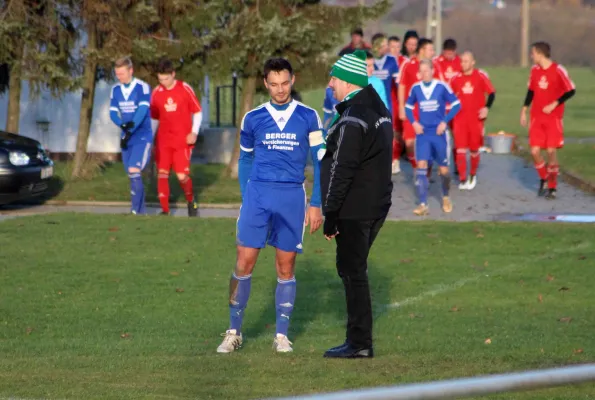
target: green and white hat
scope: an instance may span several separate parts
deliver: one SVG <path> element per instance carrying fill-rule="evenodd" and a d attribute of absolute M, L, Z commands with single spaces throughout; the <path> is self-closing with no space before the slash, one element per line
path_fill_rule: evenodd
<path fill-rule="evenodd" d="M 330 75 L 344 81 L 363 88 L 364 87 L 368 86 L 368 78 L 366 60 L 366 52 L 361 50 L 356 50 L 354 53 L 345 55 L 338 60 L 333 66 L 331 70 Z"/>

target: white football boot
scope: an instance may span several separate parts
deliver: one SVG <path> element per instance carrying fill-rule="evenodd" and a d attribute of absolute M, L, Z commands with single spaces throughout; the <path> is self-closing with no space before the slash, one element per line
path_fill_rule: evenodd
<path fill-rule="evenodd" d="M 286 336 L 282 334 L 277 333 L 273 343 L 273 348 L 276 352 L 283 353 L 291 352 L 293 351 L 292 344 Z"/>
<path fill-rule="evenodd" d="M 235 329 L 230 329 L 225 332 L 222 336 L 224 336 L 223 342 L 218 346 L 217 351 L 219 353 L 230 353 L 241 347 L 243 341 L 242 334 L 237 335 Z"/>
<path fill-rule="evenodd" d="M 401 172 L 400 163 L 399 159 L 397 159 L 392 162 L 392 174 L 395 175 L 400 173 Z"/>
<path fill-rule="evenodd" d="M 475 188 L 477 184 L 477 177 L 473 175 L 470 175 L 467 181 L 467 190 L 471 190 Z"/>

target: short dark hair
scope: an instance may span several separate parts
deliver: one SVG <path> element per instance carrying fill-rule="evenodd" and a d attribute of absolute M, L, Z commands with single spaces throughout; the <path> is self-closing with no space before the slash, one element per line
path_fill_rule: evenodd
<path fill-rule="evenodd" d="M 433 44 L 433 42 L 431 39 L 427 38 L 422 38 L 418 40 L 417 53 L 427 45 L 429 44 Z"/>
<path fill-rule="evenodd" d="M 392 41 L 400 42 L 400 38 L 397 36 L 390 36 L 388 39 L 389 42 Z"/>
<path fill-rule="evenodd" d="M 401 53 L 404 57 L 409 55 L 407 52 L 406 45 L 407 41 L 411 38 L 415 38 L 418 39 L 419 37 L 417 31 L 413 30 L 410 30 L 406 31 L 402 42 Z"/>
<path fill-rule="evenodd" d="M 372 36 L 371 41 L 373 43 L 380 39 L 385 39 L 386 37 L 384 33 L 377 33 Z"/>
<path fill-rule="evenodd" d="M 274 71 L 279 73 L 284 70 L 288 71 L 290 75 L 293 75 L 293 70 L 291 65 L 287 59 L 281 58 L 270 58 L 265 62 L 263 70 L 263 74 L 266 79 L 271 71 Z"/>
<path fill-rule="evenodd" d="M 363 37 L 364 36 L 363 31 L 361 27 L 356 27 L 351 31 L 351 35 L 356 34 Z"/>
<path fill-rule="evenodd" d="M 455 40 L 451 38 L 447 38 L 443 43 L 443 50 L 450 50 L 455 51 L 457 48 L 457 44 Z"/>
<path fill-rule="evenodd" d="M 374 56 L 371 51 L 367 50 L 365 50 L 366 57 L 366 61 L 368 59 L 374 58 Z"/>
<path fill-rule="evenodd" d="M 174 65 L 172 61 L 166 58 L 159 60 L 156 70 L 157 74 L 171 74 L 176 71 L 175 70 Z"/>
<path fill-rule="evenodd" d="M 543 55 L 548 58 L 551 58 L 551 48 L 549 43 L 542 41 L 537 42 L 533 43 L 531 47 L 535 49 L 536 52 Z"/>

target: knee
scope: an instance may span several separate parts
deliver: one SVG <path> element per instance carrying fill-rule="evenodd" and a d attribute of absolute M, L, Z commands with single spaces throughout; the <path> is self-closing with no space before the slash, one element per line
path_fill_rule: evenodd
<path fill-rule="evenodd" d="M 446 166 L 441 166 L 439 169 L 439 171 L 440 175 L 446 178 L 448 178 L 450 173 L 449 168 Z"/>
<path fill-rule="evenodd" d="M 293 278 L 294 278 L 294 273 L 293 266 L 286 265 L 288 266 L 278 266 L 277 271 L 277 277 L 281 280 L 289 280 Z"/>
<path fill-rule="evenodd" d="M 419 160 L 418 162 L 417 160 L 417 165 L 418 169 L 426 169 L 428 165 L 427 161 L 423 160 Z"/>
<path fill-rule="evenodd" d="M 182 183 L 186 182 L 188 180 L 189 176 L 183 173 L 177 173 L 176 175 L 179 181 Z"/>
<path fill-rule="evenodd" d="M 256 263 L 256 259 L 254 259 L 244 254 L 238 254 L 235 271 L 235 275 L 239 277 L 250 275 L 252 272 Z"/>
<path fill-rule="evenodd" d="M 134 167 L 130 167 L 129 169 L 128 167 L 128 171 L 129 175 L 139 174 L 142 171 L 138 168 Z"/>
<path fill-rule="evenodd" d="M 548 157 L 552 157 L 556 155 L 556 149 L 554 148 L 548 148 L 547 151 Z"/>
<path fill-rule="evenodd" d="M 541 153 L 541 151 L 539 147 L 532 147 L 531 149 L 531 153 L 533 157 L 539 157 Z"/>

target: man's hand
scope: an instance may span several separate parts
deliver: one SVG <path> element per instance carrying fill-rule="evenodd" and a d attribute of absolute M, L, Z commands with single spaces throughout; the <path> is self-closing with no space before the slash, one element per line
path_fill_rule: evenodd
<path fill-rule="evenodd" d="M 424 133 L 424 129 L 422 125 L 419 122 L 415 121 L 412 125 L 416 134 L 422 134 Z"/>
<path fill-rule="evenodd" d="M 325 238 L 330 241 L 339 234 L 337 226 L 337 213 L 327 213 L 325 216 L 323 231 Z"/>
<path fill-rule="evenodd" d="M 522 127 L 526 127 L 527 125 L 526 109 L 524 106 L 521 111 L 520 118 L 520 123 Z"/>
<path fill-rule="evenodd" d="M 198 135 L 195 134 L 191 132 L 191 133 L 188 134 L 186 140 L 188 145 L 193 145 L 196 143 Z"/>
<path fill-rule="evenodd" d="M 404 106 L 400 106 L 399 109 L 399 116 L 400 120 L 405 121 L 407 119 L 405 110 Z"/>
<path fill-rule="evenodd" d="M 479 119 L 481 120 L 485 120 L 487 118 L 489 110 L 487 107 L 484 107 L 480 109 L 479 114 Z"/>
<path fill-rule="evenodd" d="M 440 135 L 444 134 L 447 128 L 447 123 L 445 122 L 441 122 L 438 126 L 436 131 L 438 135 Z"/>
<path fill-rule="evenodd" d="M 554 110 L 559 104 L 559 103 L 557 100 L 549 104 L 543 108 L 543 112 L 546 114 L 551 114 Z"/>
<path fill-rule="evenodd" d="M 124 131 L 129 131 L 134 128 L 135 125 L 133 121 L 129 121 L 129 122 L 124 123 L 120 125 L 120 128 Z"/>
<path fill-rule="evenodd" d="M 130 131 L 127 130 L 123 133 L 125 134 L 121 137 L 120 146 L 122 150 L 126 150 L 128 148 L 127 145 L 127 144 L 130 139 L 131 135 Z"/>
<path fill-rule="evenodd" d="M 310 234 L 312 234 L 318 230 L 322 224 L 323 220 L 321 208 L 319 207 L 310 206 L 307 211 L 305 224 L 310 226 Z"/>

